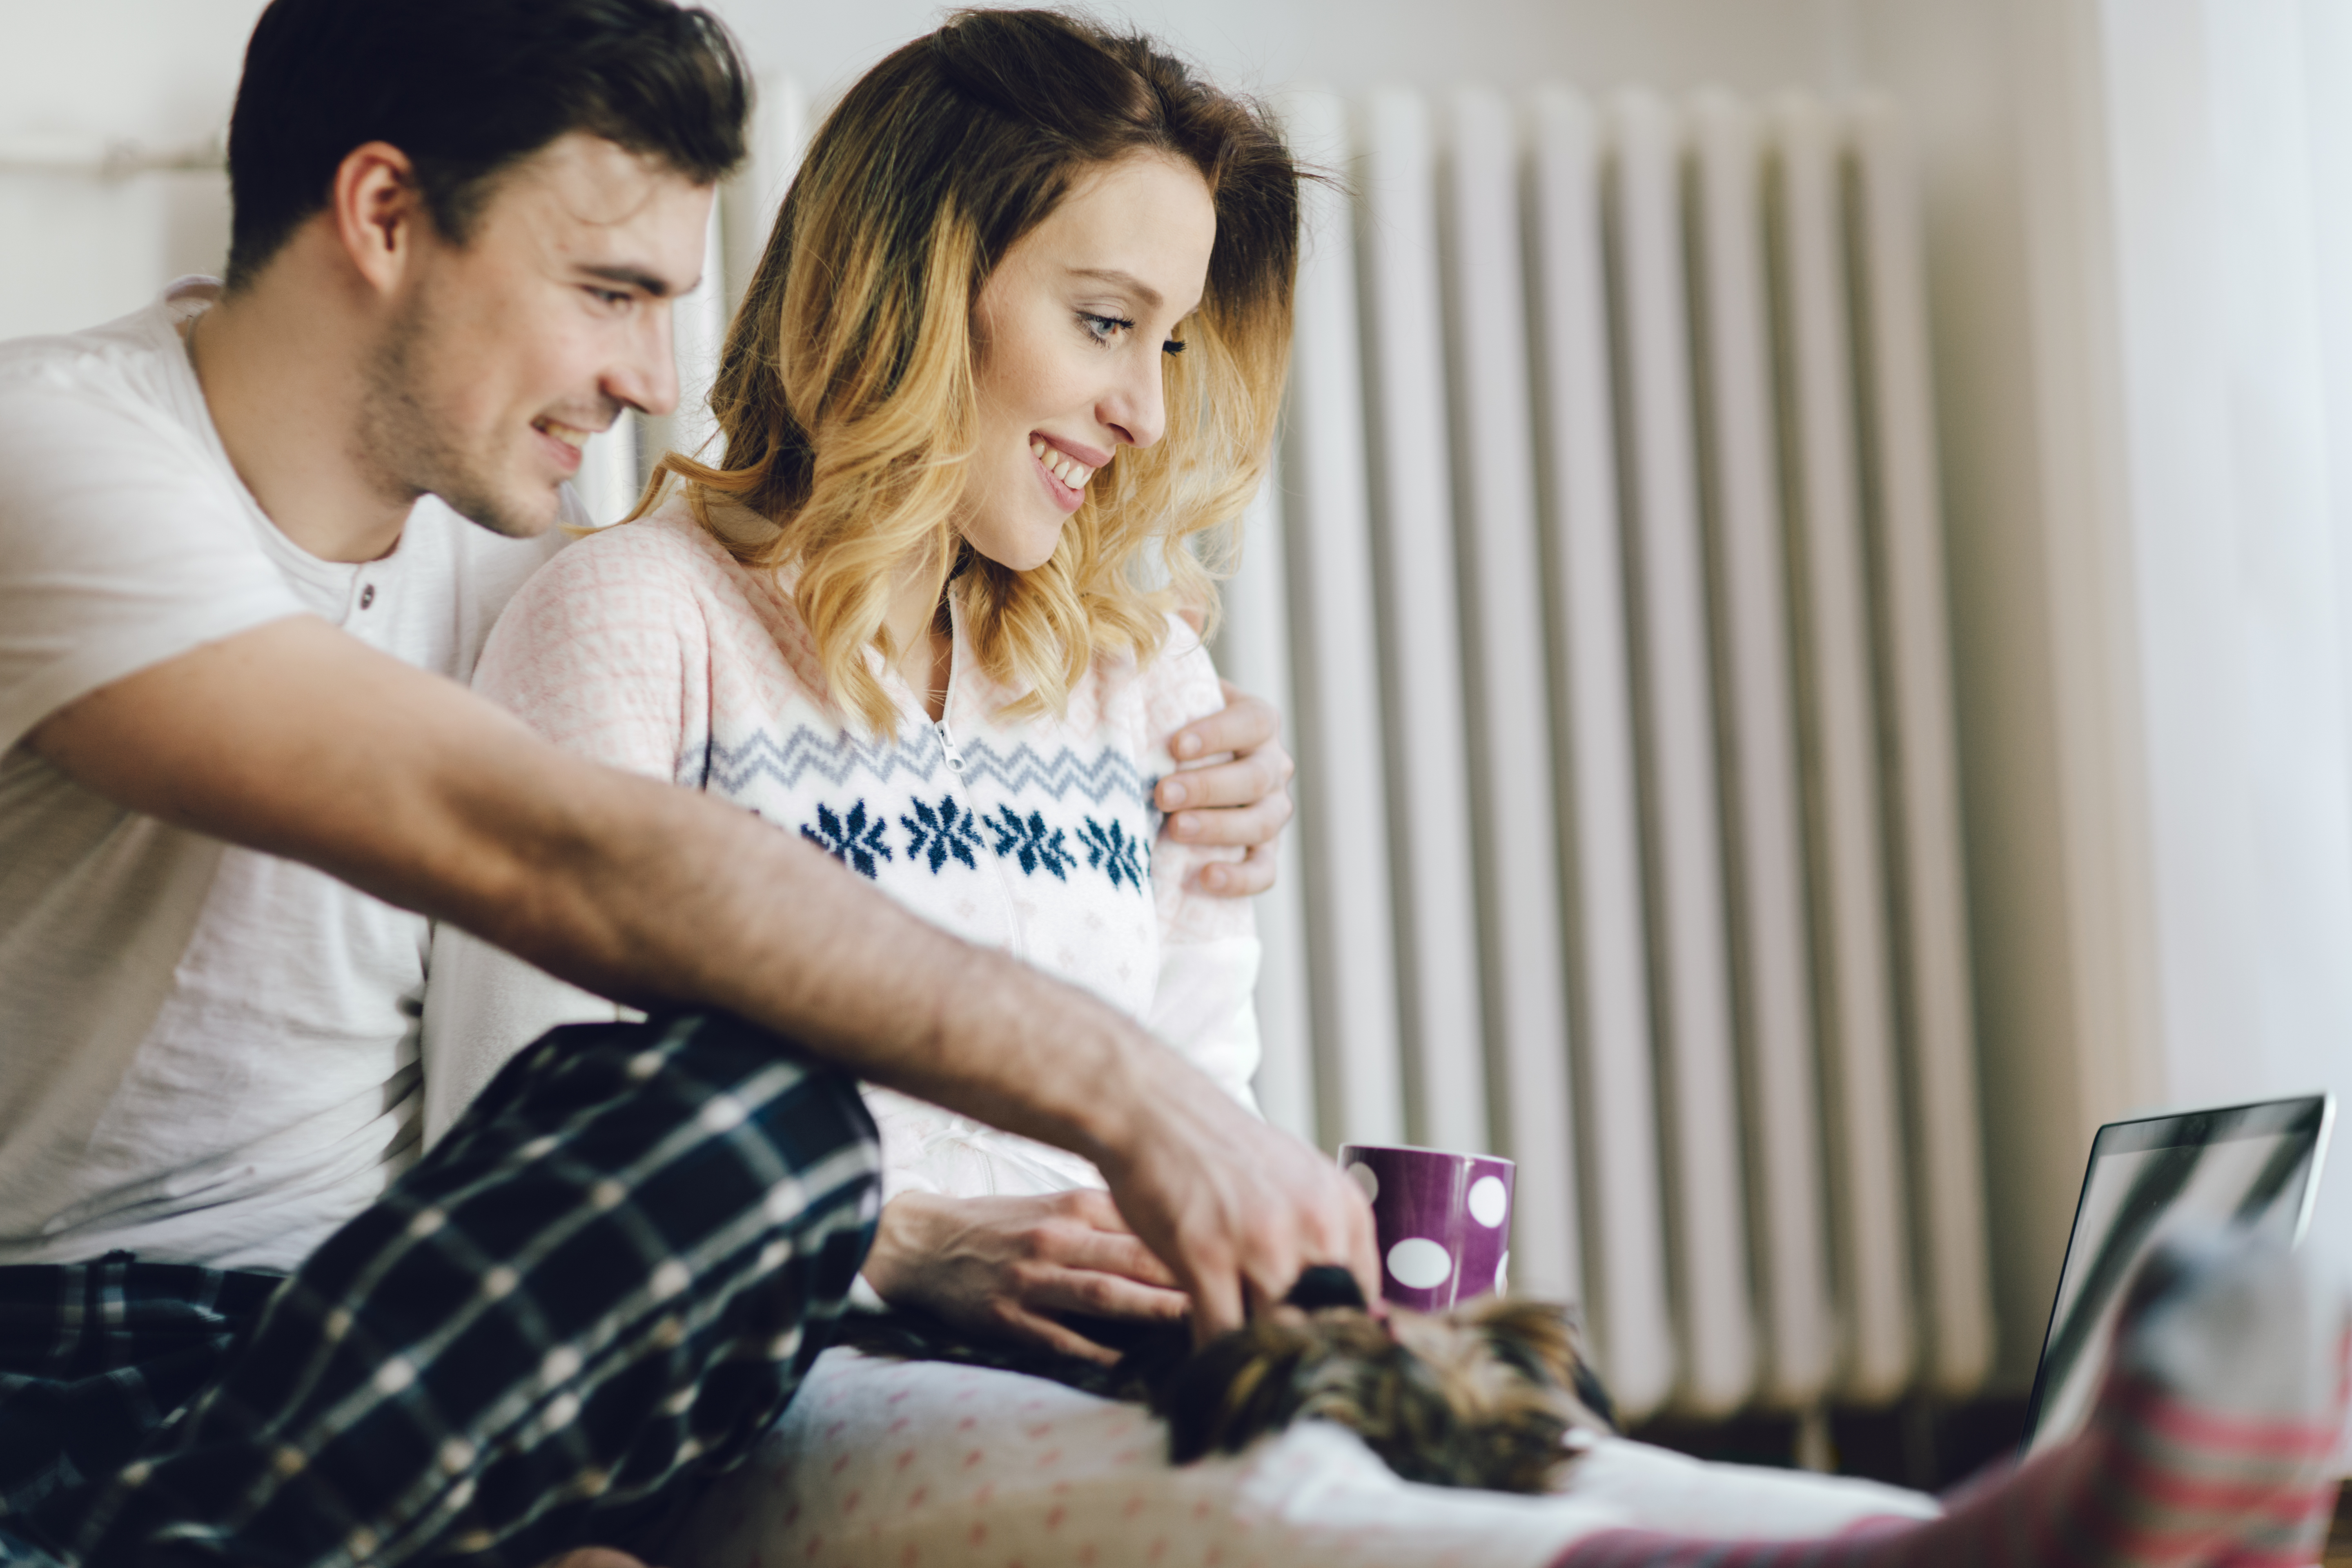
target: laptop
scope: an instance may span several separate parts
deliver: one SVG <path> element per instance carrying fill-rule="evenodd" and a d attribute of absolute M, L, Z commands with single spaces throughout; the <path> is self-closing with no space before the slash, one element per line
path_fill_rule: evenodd
<path fill-rule="evenodd" d="M 2181 1231 L 2242 1223 L 2299 1244 L 2308 1225 L 2333 1118 L 2333 1096 L 2320 1095 L 2121 1121 L 2103 1126 L 2095 1139 L 2027 1414 L 2023 1447 L 2030 1454 L 2074 1434 L 2086 1418 L 2105 1361 L 2116 1315 L 2141 1258 L 2158 1242 Z"/>

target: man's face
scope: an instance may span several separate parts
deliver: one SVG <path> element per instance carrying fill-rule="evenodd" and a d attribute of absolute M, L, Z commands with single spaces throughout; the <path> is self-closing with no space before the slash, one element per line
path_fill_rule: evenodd
<path fill-rule="evenodd" d="M 555 520 L 557 487 L 579 468 L 581 443 L 631 405 L 656 415 L 674 407 L 677 394 L 671 340 L 670 300 L 692 288 L 700 275 L 712 191 L 602 139 L 576 132 L 562 137 L 498 180 L 462 247 L 420 223 L 415 255 L 371 360 L 357 460 L 393 490 L 436 494 L 462 514 L 498 532 L 523 537 L 543 531 Z"/>

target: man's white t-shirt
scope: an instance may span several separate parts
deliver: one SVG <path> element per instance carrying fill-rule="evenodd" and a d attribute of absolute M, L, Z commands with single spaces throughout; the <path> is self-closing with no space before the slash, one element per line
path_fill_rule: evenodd
<path fill-rule="evenodd" d="M 84 333 L 0 343 L 0 1264 L 77 1261 L 127 1248 L 146 1260 L 290 1270 L 333 1229 L 373 1201 L 414 1155 L 419 1134 L 418 1023 L 429 942 L 427 923 L 298 864 L 227 846 L 112 805 L 35 756 L 22 741 L 44 718 L 100 686 L 212 641 L 294 615 L 315 615 L 404 662 L 465 680 L 503 603 L 562 539 L 502 540 L 429 499 L 416 507 L 394 553 L 360 565 L 321 562 L 273 527 L 235 473 L 215 430 L 182 338 L 186 323 L 218 298 L 216 284 L 188 279 L 141 312 Z"/>

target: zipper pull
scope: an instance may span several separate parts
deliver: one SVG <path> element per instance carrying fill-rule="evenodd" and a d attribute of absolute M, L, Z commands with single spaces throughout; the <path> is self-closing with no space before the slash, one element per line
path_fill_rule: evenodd
<path fill-rule="evenodd" d="M 951 773 L 960 774 L 964 767 L 964 758 L 956 746 L 947 721 L 943 718 L 935 723 L 934 727 L 940 742 L 947 764 Z"/>

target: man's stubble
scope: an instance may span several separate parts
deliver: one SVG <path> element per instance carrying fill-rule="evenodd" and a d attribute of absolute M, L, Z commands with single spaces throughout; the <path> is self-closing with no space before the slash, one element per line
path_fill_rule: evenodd
<path fill-rule="evenodd" d="M 468 449 L 451 415 L 430 395 L 430 372 L 436 361 L 436 321 L 419 290 L 388 325 L 366 367 L 364 390 L 352 458 L 375 487 L 410 505 L 425 494 L 435 495 L 462 516 L 499 535 L 524 539 L 545 532 L 556 508 L 551 493 L 535 508 L 519 497 L 502 494 L 487 454 Z"/>

